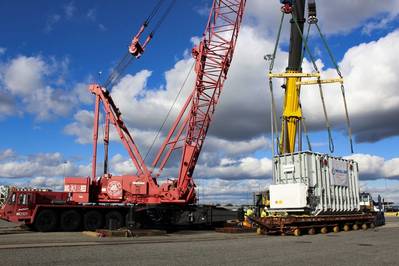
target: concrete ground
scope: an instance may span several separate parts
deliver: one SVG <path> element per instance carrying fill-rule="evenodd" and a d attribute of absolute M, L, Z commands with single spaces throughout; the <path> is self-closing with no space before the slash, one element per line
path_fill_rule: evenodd
<path fill-rule="evenodd" d="M 164 236 L 159 236 L 128 238 L 101 238 L 85 236 L 80 233 L 48 233 L 26 232 L 16 229 L 14 225 L 0 221 L 0 265 L 132 265 L 270 265 L 389 265 L 399 265 L 399 217 L 389 217 L 386 226 L 366 231 L 355 231 L 296 237 L 292 236 L 259 236 L 254 233 L 234 234 L 217 233 L 208 231 L 194 232 L 185 231 Z"/>

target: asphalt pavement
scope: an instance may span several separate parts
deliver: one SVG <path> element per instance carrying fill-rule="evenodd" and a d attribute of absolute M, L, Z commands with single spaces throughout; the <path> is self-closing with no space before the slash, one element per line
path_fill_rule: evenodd
<path fill-rule="evenodd" d="M 262 265 L 399 265 L 399 218 L 393 217 L 387 219 L 387 225 L 374 229 L 314 235 L 306 235 L 298 237 L 290 236 L 259 236 L 254 233 L 233 234 L 217 233 L 209 231 L 194 232 L 186 231 L 160 236 L 125 238 L 101 238 L 86 236 L 79 232 L 71 233 L 48 233 L 26 232 L 15 227 L 14 225 L 0 222 L 0 265 L 132 265 Z"/>

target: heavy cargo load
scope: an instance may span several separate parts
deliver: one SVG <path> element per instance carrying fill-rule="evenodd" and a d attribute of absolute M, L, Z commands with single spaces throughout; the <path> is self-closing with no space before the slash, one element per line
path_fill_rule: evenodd
<path fill-rule="evenodd" d="M 270 207 L 272 211 L 297 212 L 305 212 L 313 215 L 326 214 L 332 214 L 355 213 L 360 211 L 359 200 L 358 165 L 355 161 L 312 152 L 296 152 L 298 153 L 279 155 L 274 158 L 273 172 L 275 179 L 275 184 L 270 186 Z"/>

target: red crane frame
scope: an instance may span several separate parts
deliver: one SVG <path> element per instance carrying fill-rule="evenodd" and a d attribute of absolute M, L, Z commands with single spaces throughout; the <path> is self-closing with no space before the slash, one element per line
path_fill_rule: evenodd
<path fill-rule="evenodd" d="M 96 100 L 94 116 L 93 143 L 92 186 L 99 192 L 97 200 L 101 202 L 125 202 L 137 204 L 154 203 L 192 203 L 196 202 L 195 185 L 192 176 L 211 121 L 225 82 L 233 55 L 244 11 L 246 0 L 214 0 L 206 28 L 201 41 L 197 47 L 193 48 L 192 54 L 196 60 L 195 64 L 196 80 L 194 88 L 177 117 L 154 160 L 151 165 L 154 173 L 148 169 L 133 139 L 121 117 L 121 113 L 115 104 L 109 92 L 98 84 L 91 84 L 89 90 L 96 95 Z M 114 125 L 123 144 L 127 150 L 132 161 L 137 171 L 137 176 L 113 176 L 107 173 L 109 133 L 109 123 Z M 104 106 L 105 116 L 104 145 L 105 149 L 104 174 L 100 179 L 96 181 L 96 164 L 100 103 Z M 177 180 L 166 182 L 159 186 L 156 179 L 161 173 L 173 152 L 181 149 L 182 155 Z M 139 38 L 143 30 L 141 29 L 134 39 L 135 45 L 139 44 Z M 147 40 L 143 46 L 149 44 Z"/>

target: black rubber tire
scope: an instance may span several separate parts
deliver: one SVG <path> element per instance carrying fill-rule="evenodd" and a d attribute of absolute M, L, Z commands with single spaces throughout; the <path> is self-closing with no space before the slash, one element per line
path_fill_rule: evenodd
<path fill-rule="evenodd" d="M 60 224 L 61 230 L 66 231 L 76 231 L 79 229 L 80 229 L 82 219 L 80 213 L 75 210 L 67 210 L 63 212 L 60 217 Z"/>
<path fill-rule="evenodd" d="M 85 230 L 92 231 L 103 228 L 104 221 L 103 216 L 101 213 L 95 210 L 91 210 L 84 214 L 83 222 L 84 228 Z"/>
<path fill-rule="evenodd" d="M 125 217 L 125 225 L 130 229 L 141 229 L 143 227 L 141 221 L 140 223 L 140 219 L 139 221 L 136 214 L 136 219 L 134 221 L 130 221 L 129 217 L 129 213 L 127 213 Z"/>
<path fill-rule="evenodd" d="M 124 226 L 124 219 L 122 215 L 119 211 L 109 211 L 105 216 L 105 228 L 108 229 L 118 229 Z"/>
<path fill-rule="evenodd" d="M 42 232 L 46 232 L 55 231 L 57 227 L 58 221 L 57 213 L 54 210 L 46 209 L 39 212 L 35 219 L 34 226 L 36 230 Z"/>

